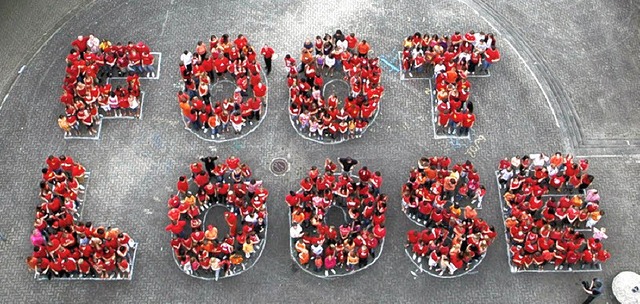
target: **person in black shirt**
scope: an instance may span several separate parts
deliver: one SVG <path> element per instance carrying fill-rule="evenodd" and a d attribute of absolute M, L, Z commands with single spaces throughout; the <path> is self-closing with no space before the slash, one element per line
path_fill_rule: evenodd
<path fill-rule="evenodd" d="M 214 170 L 215 166 L 215 162 L 218 158 L 218 156 L 207 156 L 209 157 L 204 157 L 200 159 L 203 163 L 205 166 L 205 168 L 210 175 L 213 170 Z"/>
<path fill-rule="evenodd" d="M 589 296 L 588 297 L 583 303 L 584 304 L 592 303 L 593 299 L 594 300 L 602 294 L 604 290 L 604 285 L 601 279 L 597 278 L 592 278 L 594 279 L 590 283 L 586 281 L 582 281 L 583 289 Z"/>
<path fill-rule="evenodd" d="M 350 173 L 351 169 L 357 164 L 358 164 L 358 161 L 349 157 L 345 157 L 347 158 L 338 158 L 338 160 L 340 163 L 344 172 Z"/>

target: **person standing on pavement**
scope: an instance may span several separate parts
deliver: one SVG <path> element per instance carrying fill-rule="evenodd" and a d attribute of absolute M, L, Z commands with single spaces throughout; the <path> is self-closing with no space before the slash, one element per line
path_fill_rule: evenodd
<path fill-rule="evenodd" d="M 345 158 L 338 158 L 338 160 L 342 167 L 344 173 L 345 172 L 350 173 L 351 169 L 357 164 L 358 164 L 358 161 L 349 157 Z"/>
<path fill-rule="evenodd" d="M 180 59 L 184 65 L 187 71 L 192 72 L 192 65 L 193 57 L 192 53 L 187 50 L 186 49 L 180 57 Z"/>
<path fill-rule="evenodd" d="M 588 298 L 583 302 L 583 304 L 587 304 L 591 303 L 604 292 L 604 285 L 601 279 L 599 278 L 593 278 L 591 282 L 590 283 L 586 281 L 582 281 L 582 286 L 584 291 L 588 294 Z"/>
<path fill-rule="evenodd" d="M 262 47 L 261 51 L 261 55 L 262 53 L 264 59 L 266 70 L 266 74 L 269 75 L 271 71 L 272 65 L 272 58 L 275 52 L 274 52 L 273 48 L 272 48 L 266 44 Z"/>

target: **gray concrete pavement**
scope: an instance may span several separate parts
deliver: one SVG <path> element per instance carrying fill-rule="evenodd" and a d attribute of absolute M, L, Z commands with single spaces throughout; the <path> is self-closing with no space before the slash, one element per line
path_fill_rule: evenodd
<path fill-rule="evenodd" d="M 83 4 L 88 4 L 91 0 L 48 1 L 36 0 L 28 0 L 24 1 L 0 1 L 0 11 L 3 15 L 0 19 L 0 53 L 2 57 L 0 64 L 0 75 L 4 75 L 0 80 L 0 95 L 3 99 L 11 85 L 16 78 L 21 67 L 27 63 L 51 35 Z"/>
<path fill-rule="evenodd" d="M 621 147 L 610 141 L 596 146 L 598 140 L 612 138 L 621 129 L 630 131 L 620 137 L 633 143 L 638 134 L 638 111 L 630 90 L 638 76 L 637 33 L 638 7 L 616 2 L 605 4 L 582 2 L 557 6 L 531 5 L 524 0 L 469 3 L 432 1 L 352 1 L 319 3 L 315 1 L 195 1 L 156 0 L 144 2 L 95 1 L 73 12 L 66 23 L 50 23 L 44 31 L 55 34 L 29 64 L 0 110 L 1 172 L 0 192 L 8 199 L 0 207 L 0 231 L 8 240 L 0 243 L 0 302 L 37 303 L 46 301 L 92 303 L 130 302 L 135 303 L 223 301 L 230 302 L 320 302 L 555 303 L 579 303 L 585 298 L 578 284 L 589 276 L 580 274 L 510 274 L 503 238 L 498 237 L 477 272 L 452 281 L 425 276 L 414 279 L 410 272 L 415 268 L 403 252 L 405 232 L 413 227 L 400 210 L 400 189 L 409 169 L 422 155 L 448 155 L 456 161 L 465 161 L 470 143 L 433 139 L 425 82 L 401 80 L 387 68 L 382 80 L 386 90 L 378 118 L 362 138 L 329 147 L 303 140 L 290 125 L 286 102 L 287 90 L 281 60 L 274 61 L 274 71 L 269 77 L 270 114 L 256 131 L 241 141 L 219 144 L 200 141 L 182 128 L 173 85 L 178 81 L 176 65 L 180 51 L 213 34 L 246 34 L 256 46 L 268 42 L 280 54 L 297 52 L 306 36 L 342 28 L 368 40 L 378 55 L 392 56 L 399 49 L 401 38 L 416 31 L 440 33 L 471 29 L 492 31 L 523 35 L 512 47 L 499 42 L 504 59 L 492 69 L 492 77 L 472 80 L 478 118 L 473 138 L 484 137 L 473 158 L 489 191 L 479 215 L 502 231 L 500 211 L 492 174 L 500 158 L 516 154 L 572 150 L 579 154 L 638 154 L 637 146 Z M 269 235 L 263 256 L 251 271 L 232 279 L 219 282 L 200 282 L 181 273 L 172 260 L 166 226 L 166 199 L 188 164 L 205 154 L 236 155 L 246 160 L 271 191 L 269 206 Z M 391 196 L 384 253 L 372 268 L 351 277 L 329 281 L 319 280 L 299 271 L 289 256 L 287 209 L 283 199 L 289 188 L 293 190 L 308 167 L 330 157 L 334 159 L 348 155 L 382 171 L 385 180 L 382 190 Z M 30 251 L 29 236 L 41 167 L 48 154 L 70 154 L 93 172 L 83 218 L 126 230 L 140 243 L 134 279 L 129 282 L 34 282 L 23 261 Z M 54 119 L 63 111 L 57 100 L 64 71 L 64 57 L 74 36 L 91 32 L 114 41 L 143 40 L 163 55 L 161 79 L 141 81 L 146 94 L 143 121 L 104 121 L 101 141 L 64 141 Z M 640 197 L 633 177 L 640 174 L 639 156 L 591 157 L 595 188 L 600 189 L 606 214 L 601 223 L 611 235 L 605 244 L 614 256 L 601 273 L 608 288 L 600 303 L 614 302 L 609 283 L 620 270 L 638 271 L 637 217 L 632 211 Z M 609 45 L 609 52 L 597 54 L 613 61 L 605 77 L 595 77 L 599 67 L 583 52 L 597 48 L 577 38 L 591 29 Z M 545 58 L 546 69 L 527 68 L 518 57 L 524 44 Z M 570 102 L 583 127 L 569 131 L 572 114 L 546 102 L 552 92 L 558 102 Z M 267 166 L 274 157 L 286 157 L 291 164 L 291 171 L 282 177 L 272 176 Z M 611 104 L 612 116 L 597 114 L 599 97 Z M 548 57 L 543 41 L 564 55 Z M 549 89 L 558 83 L 569 98 L 561 99 L 563 95 Z M 587 17 L 598 13 L 604 21 L 593 25 Z M 33 3 L 34 11 L 46 14 L 46 4 Z M 627 48 L 615 39 L 624 34 L 628 35 Z M 584 58 L 581 69 L 571 63 L 572 58 Z M 554 108 L 563 128 L 557 127 L 550 108 Z M 482 10 L 491 8 L 496 14 L 482 18 Z M 626 23 L 618 20 L 625 12 L 630 16 Z M 36 38 L 23 37 L 23 44 Z M 575 140 L 581 131 L 584 141 Z M 509 21 L 494 24 L 491 20 Z"/>

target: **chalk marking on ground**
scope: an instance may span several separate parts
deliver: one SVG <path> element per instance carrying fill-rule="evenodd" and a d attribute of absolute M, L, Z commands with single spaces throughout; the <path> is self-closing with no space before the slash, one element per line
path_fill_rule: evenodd
<path fill-rule="evenodd" d="M 264 113 L 261 114 L 261 118 L 256 124 L 253 128 L 237 137 L 225 139 L 214 139 L 203 137 L 199 134 L 200 132 L 195 131 L 190 128 L 186 119 L 182 114 L 180 107 L 178 107 L 179 113 L 181 119 L 185 125 L 185 129 L 193 134 L 195 134 L 199 139 L 210 142 L 221 143 L 235 141 L 244 138 L 255 131 L 266 118 L 268 112 L 270 88 L 268 84 L 268 80 L 265 73 L 261 69 L 261 79 L 263 79 L 267 88 L 267 93 L 265 97 L 263 102 L 265 103 L 264 109 Z M 214 83 L 212 87 L 214 88 L 220 82 L 228 82 L 234 85 L 236 84 L 234 82 L 225 78 L 226 79 L 219 80 Z"/>

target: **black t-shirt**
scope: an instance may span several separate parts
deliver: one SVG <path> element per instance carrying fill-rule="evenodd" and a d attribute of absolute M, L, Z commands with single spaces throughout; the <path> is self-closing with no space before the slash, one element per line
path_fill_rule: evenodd
<path fill-rule="evenodd" d="M 342 166 L 344 171 L 349 172 L 351 171 L 352 167 L 356 165 L 358 162 L 357 160 L 349 158 L 340 158 L 338 159 Z"/>
<path fill-rule="evenodd" d="M 597 279 L 595 280 L 594 280 L 592 289 L 591 290 L 593 295 L 599 295 L 603 293 L 604 289 L 604 285 L 601 280 Z"/>
<path fill-rule="evenodd" d="M 215 167 L 215 161 L 219 158 L 216 156 L 209 156 L 201 159 L 201 160 L 205 166 L 206 169 L 208 173 L 211 173 L 212 171 Z"/>

